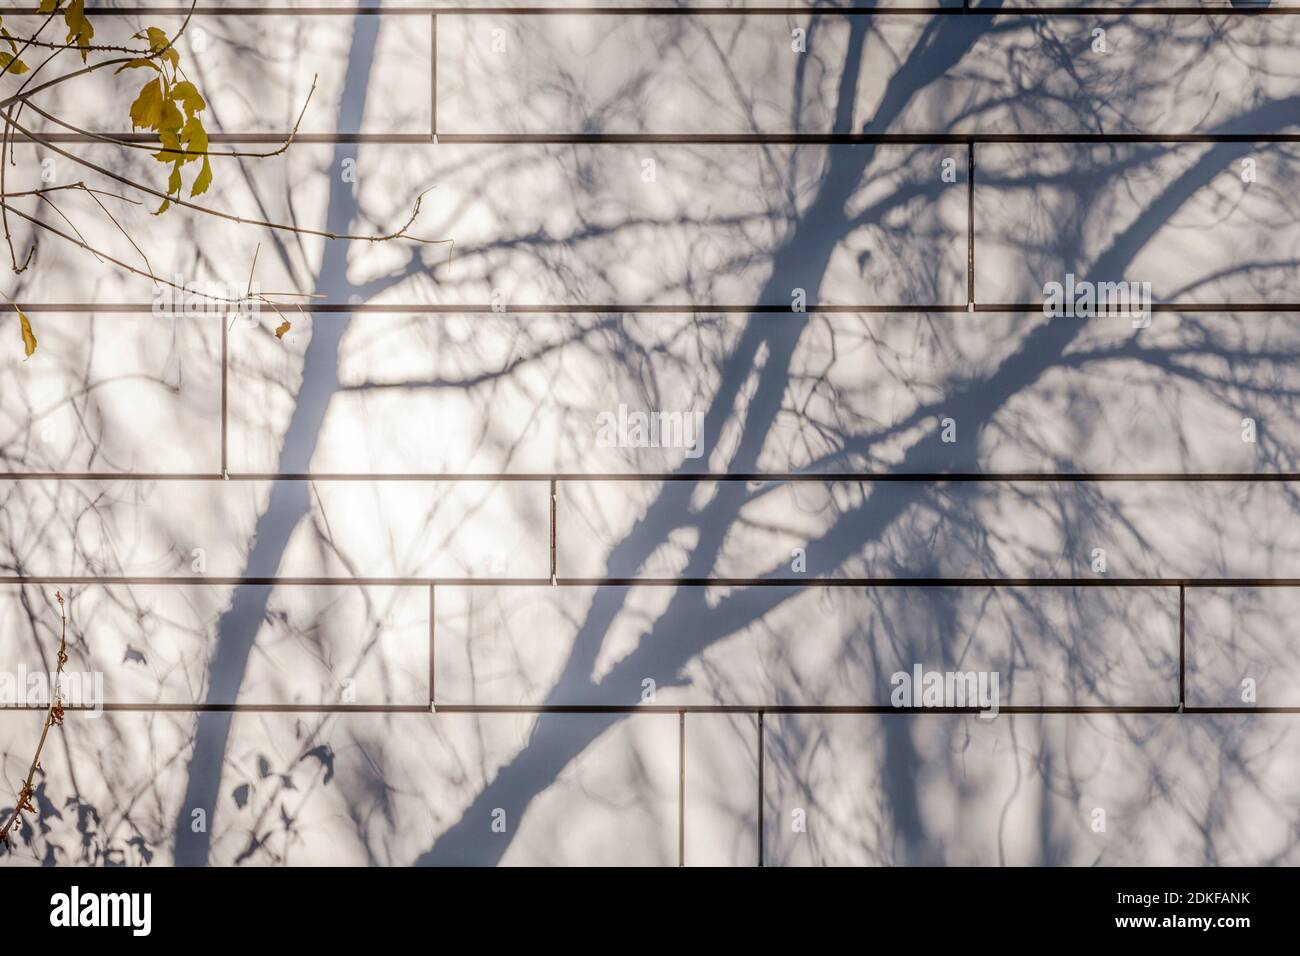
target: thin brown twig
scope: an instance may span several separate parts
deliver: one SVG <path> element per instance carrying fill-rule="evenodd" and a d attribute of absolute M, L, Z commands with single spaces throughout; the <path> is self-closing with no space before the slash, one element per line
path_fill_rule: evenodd
<path fill-rule="evenodd" d="M 145 58 L 152 52 L 150 48 L 133 47 L 122 44 L 109 44 L 93 43 L 83 46 L 78 43 L 62 43 L 55 41 L 40 41 L 35 38 L 39 33 L 29 38 L 14 35 L 13 40 L 24 42 L 23 49 L 31 47 L 54 50 L 63 50 L 72 49 L 78 51 L 85 50 L 89 52 L 112 52 L 132 55 L 135 58 Z M 0 70 L 0 75 L 5 71 Z"/>
<path fill-rule="evenodd" d="M 73 189 L 96 195 L 115 199 L 135 205 L 142 205 L 141 201 L 121 194 L 88 186 L 83 180 L 75 183 L 62 184 L 15 192 L 0 192 L 0 199 L 11 199 L 30 196 L 37 196 L 56 191 Z"/>
<path fill-rule="evenodd" d="M 87 188 L 86 191 L 104 214 L 114 225 L 141 257 L 146 269 L 152 273 L 153 269 L 147 255 L 121 223 L 109 210 L 97 195 L 100 191 Z M 139 203 L 128 198 L 127 202 Z M 123 198 L 115 196 L 113 198 Z"/>
<path fill-rule="evenodd" d="M 85 237 L 79 229 L 54 201 L 44 194 L 40 194 L 38 198 L 56 212 L 59 217 L 63 219 L 83 243 L 86 243 Z M 98 254 L 92 251 L 97 260 L 102 261 Z"/>
<path fill-rule="evenodd" d="M 20 818 L 24 810 L 36 813 L 38 808 L 30 801 L 35 794 L 33 782 L 51 726 L 62 726 L 64 711 L 60 685 L 63 668 L 68 659 L 66 651 L 67 617 L 62 593 L 55 591 L 61 617 L 61 634 L 50 704 L 46 714 L 37 746 L 25 779 L 17 794 L 16 805 L 8 820 L 0 830 L 0 845 L 8 847 L 12 846 L 9 834 Z"/>

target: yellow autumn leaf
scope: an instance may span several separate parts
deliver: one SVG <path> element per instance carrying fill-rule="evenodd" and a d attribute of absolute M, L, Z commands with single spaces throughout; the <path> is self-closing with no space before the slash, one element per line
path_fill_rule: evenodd
<path fill-rule="evenodd" d="M 155 130 L 159 129 L 162 112 L 163 99 L 161 82 L 157 79 L 153 79 L 144 85 L 130 108 L 130 117 L 134 128 L 142 128 Z"/>
<path fill-rule="evenodd" d="M 37 347 L 37 341 L 27 316 L 19 309 L 15 305 L 15 310 L 19 317 L 22 337 L 26 357 L 31 357 L 34 353 Z"/>
<path fill-rule="evenodd" d="M 202 111 L 206 108 L 206 102 L 192 82 L 183 81 L 172 87 L 169 95 L 172 100 L 180 101 L 187 115 L 191 117 L 196 113 Z"/>
<path fill-rule="evenodd" d="M 138 39 L 148 39 L 151 53 L 157 54 L 161 51 L 166 50 L 161 56 L 175 68 L 179 62 L 179 52 L 173 47 L 168 47 L 170 40 L 167 34 L 162 29 L 155 27 L 147 27 L 145 31 L 134 35 Z"/>
<path fill-rule="evenodd" d="M 116 70 L 115 75 L 128 69 L 143 68 L 151 68 L 157 72 L 161 72 L 161 68 L 152 60 L 145 58 L 137 58 L 129 61 Z"/>
<path fill-rule="evenodd" d="M 190 192 L 191 197 L 197 196 L 207 191 L 212 181 L 212 171 L 208 158 L 205 156 L 199 173 L 195 179 Z"/>
<path fill-rule="evenodd" d="M 161 134 L 170 131 L 180 130 L 184 122 L 180 109 L 170 100 L 163 99 L 161 104 L 158 128 Z"/>
<path fill-rule="evenodd" d="M 157 161 L 167 163 L 174 163 L 182 159 L 184 155 L 178 133 L 174 130 L 160 131 L 160 141 L 163 149 L 152 155 Z"/>
<path fill-rule="evenodd" d="M 208 137 L 200 119 L 196 116 L 192 116 L 186 122 L 180 134 L 179 141 L 187 147 L 188 152 L 185 159 L 186 162 L 192 161 L 207 153 L 208 147 Z"/>
<path fill-rule="evenodd" d="M 178 160 L 175 165 L 172 172 L 169 177 L 168 187 L 167 191 L 169 194 L 174 193 L 179 193 L 182 186 L 181 166 L 182 160 Z"/>
<path fill-rule="evenodd" d="M 171 206 L 170 199 L 165 199 L 158 209 L 155 211 L 154 215 L 157 216 L 166 212 Z"/>
<path fill-rule="evenodd" d="M 40 0 L 39 8 L 39 12 L 45 14 L 56 12 L 60 5 L 61 0 Z"/>
<path fill-rule="evenodd" d="M 28 66 L 16 57 L 9 53 L 0 52 L 0 72 L 6 72 L 11 74 L 18 75 L 28 72 Z"/>
<path fill-rule="evenodd" d="M 68 30 L 66 41 L 70 44 L 75 43 L 81 52 L 83 63 L 87 61 L 89 44 L 94 35 L 94 29 L 84 12 L 85 0 L 72 0 L 64 15 Z"/>
<path fill-rule="evenodd" d="M 282 339 L 284 335 L 291 329 L 291 323 L 286 319 L 275 329 L 275 334 L 278 339 Z"/>

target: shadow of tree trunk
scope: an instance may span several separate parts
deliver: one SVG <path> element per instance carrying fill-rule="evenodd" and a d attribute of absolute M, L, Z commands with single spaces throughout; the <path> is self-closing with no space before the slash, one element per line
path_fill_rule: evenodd
<path fill-rule="evenodd" d="M 203 865 L 208 862 L 212 828 L 232 719 L 231 713 L 204 712 L 197 718 L 194 750 L 188 772 L 186 791 L 176 822 L 176 865 Z M 339 345 L 347 330 L 348 322 L 315 323 L 304 358 L 302 382 L 279 456 L 279 473 L 307 473 L 328 407 L 338 387 Z M 216 649 L 208 670 L 207 699 L 217 701 L 236 700 L 255 639 L 266 615 L 270 588 L 236 588 L 231 606 L 219 619 Z M 294 530 L 309 514 L 310 483 L 299 481 L 273 482 L 271 495 L 259 519 L 246 565 L 246 576 L 275 576 Z M 356 16 L 347 61 L 346 94 L 340 106 L 340 128 L 359 121 L 364 109 L 379 31 L 379 17 Z M 356 159 L 357 146 L 339 143 L 333 150 L 326 231 L 347 232 L 357 215 L 357 204 L 351 184 L 338 174 L 345 159 Z M 330 302 L 348 302 L 357 291 L 347 278 L 348 242 L 327 242 L 314 290 Z M 202 811 L 204 826 L 196 830 L 194 811 Z"/>

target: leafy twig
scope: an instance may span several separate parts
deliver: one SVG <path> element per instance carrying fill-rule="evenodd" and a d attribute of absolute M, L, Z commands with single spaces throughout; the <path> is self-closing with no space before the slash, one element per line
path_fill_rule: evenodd
<path fill-rule="evenodd" d="M 9 835 L 12 828 L 17 824 L 24 810 L 36 813 L 36 808 L 31 801 L 35 793 L 33 781 L 51 726 L 62 726 L 64 714 L 60 683 L 63 668 L 68 659 L 66 651 L 67 618 L 62 593 L 56 591 L 56 599 L 60 610 L 62 625 L 50 705 L 46 714 L 38 744 L 25 779 L 18 793 L 15 807 L 11 816 L 0 830 L 0 844 L 7 847 L 12 846 Z"/>

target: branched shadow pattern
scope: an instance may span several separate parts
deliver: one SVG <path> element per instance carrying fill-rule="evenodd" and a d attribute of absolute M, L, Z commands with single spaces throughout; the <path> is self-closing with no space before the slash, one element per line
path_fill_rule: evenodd
<path fill-rule="evenodd" d="M 1262 479 L 1299 472 L 1291 282 L 1300 252 L 1295 145 L 1266 140 L 1295 126 L 1300 88 L 1281 59 L 1295 18 L 1116 14 L 1097 49 L 1092 19 L 1028 15 L 500 17 L 507 57 L 493 59 L 487 20 L 440 18 L 439 127 L 464 133 L 433 145 L 308 148 L 285 195 L 247 169 L 253 200 L 322 211 L 328 230 L 391 225 L 418 191 L 436 184 L 427 231 L 456 238 L 456 250 L 270 246 L 283 280 L 356 312 L 304 314 L 282 344 L 260 328 L 177 321 L 166 338 L 114 315 L 50 326 L 67 388 L 47 399 L 8 365 L 18 400 L 0 404 L 0 456 L 26 478 L 3 483 L 0 565 L 14 579 L 4 606 L 7 660 L 48 654 L 48 582 L 71 577 L 74 662 L 105 673 L 110 700 L 150 706 L 69 722 L 22 850 L 35 862 L 458 864 L 700 861 L 746 863 L 1295 863 L 1294 714 L 1237 713 L 1247 679 L 1261 707 L 1296 707 L 1287 620 L 1300 549 L 1294 482 Z M 189 422 L 210 421 L 223 345 L 229 350 L 227 426 L 219 466 L 179 444 L 183 471 L 229 470 L 231 480 L 142 480 L 114 354 L 97 351 L 108 328 L 138 336 L 140 376 Z M 891 675 L 917 667 L 998 673 L 1003 715 L 889 714 Z M 1158 310 L 1139 328 L 1129 317 L 1049 318 L 1033 307 L 1067 273 L 1095 282 L 1149 281 Z M 619 407 L 700 413 L 703 451 L 602 444 L 594 422 Z M 351 22 L 338 128 L 363 128 L 382 17 Z M 473 134 L 673 134 L 652 142 L 487 142 Z M 4 718 L 6 776 L 24 751 L 20 713 Z M 1122 134 L 1197 133 L 1195 142 L 1101 137 Z M 41 423 L 60 415 L 67 443 L 41 441 Z M 193 236 L 195 254 L 219 264 L 222 250 Z"/>

